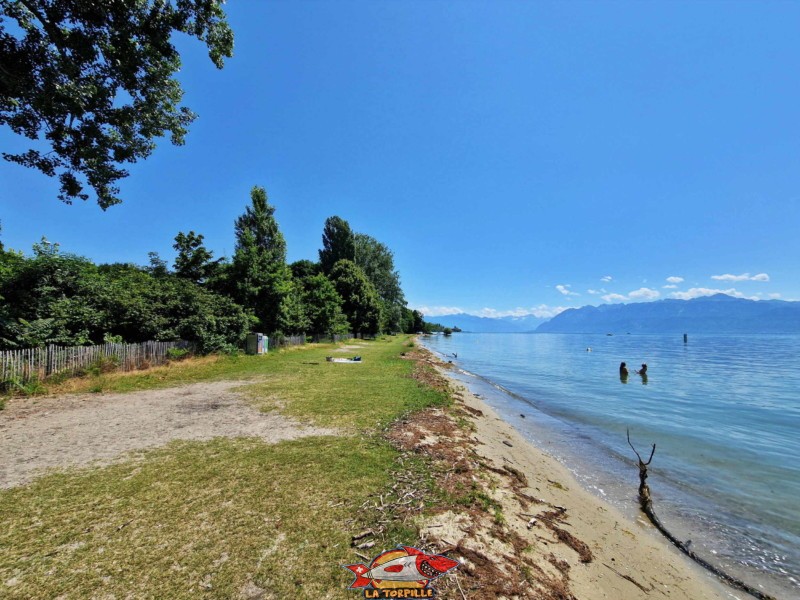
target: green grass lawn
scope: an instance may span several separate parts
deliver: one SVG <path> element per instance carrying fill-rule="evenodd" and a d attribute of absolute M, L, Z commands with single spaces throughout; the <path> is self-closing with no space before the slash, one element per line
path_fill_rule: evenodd
<path fill-rule="evenodd" d="M 410 376 L 415 363 L 400 358 L 409 341 L 403 336 L 373 341 L 348 354 L 332 353 L 333 346 L 311 346 L 258 357 L 232 357 L 183 363 L 171 370 L 103 378 L 107 391 L 135 390 L 214 379 L 260 378 L 245 389 L 249 400 L 265 410 L 274 408 L 308 422 L 341 428 L 347 435 L 307 438 L 271 445 L 255 439 L 218 439 L 208 442 L 175 442 L 113 466 L 53 473 L 20 488 L 0 491 L 0 597 L 7 598 L 274 598 L 355 598 L 359 593 L 345 589 L 353 577 L 341 565 L 359 561 L 350 545 L 350 536 L 370 524 L 359 508 L 370 496 L 389 492 L 397 454 L 379 435 L 380 428 L 408 411 L 447 402 L 446 395 L 421 385 Z M 386 546 L 415 543 L 412 532 L 398 527 Z M 362 364 L 326 363 L 325 355 L 362 355 Z"/>

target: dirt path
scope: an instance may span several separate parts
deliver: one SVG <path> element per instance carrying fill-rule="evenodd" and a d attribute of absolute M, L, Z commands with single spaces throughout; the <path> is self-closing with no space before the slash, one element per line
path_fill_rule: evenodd
<path fill-rule="evenodd" d="M 0 414 L 0 489 L 27 483 L 42 473 L 43 469 L 110 463 L 130 451 L 161 446 L 173 440 L 207 440 L 217 437 L 259 437 L 271 443 L 311 435 L 337 434 L 334 430 L 302 426 L 296 422 L 277 414 L 262 413 L 251 407 L 232 389 L 243 383 L 226 381 L 194 384 L 180 387 L 123 394 L 81 395 L 11 401 Z"/>

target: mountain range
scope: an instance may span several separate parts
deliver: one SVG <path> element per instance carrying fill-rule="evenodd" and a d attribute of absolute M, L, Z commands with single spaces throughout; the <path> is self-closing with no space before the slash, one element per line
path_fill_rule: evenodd
<path fill-rule="evenodd" d="M 466 332 L 485 333 L 518 333 L 527 332 L 548 333 L 777 333 L 800 333 L 800 302 L 735 298 L 723 293 L 689 300 L 668 299 L 656 301 L 625 304 L 609 304 L 569 309 L 548 320 L 533 316 L 488 318 L 463 313 L 429 318 L 429 320 L 451 328 L 457 327 Z"/>
<path fill-rule="evenodd" d="M 611 304 L 566 310 L 535 330 L 541 333 L 771 333 L 800 333 L 800 302 L 773 300 L 754 300 L 731 297 L 723 293 L 689 300 L 668 299 L 657 301 L 626 304 Z"/>

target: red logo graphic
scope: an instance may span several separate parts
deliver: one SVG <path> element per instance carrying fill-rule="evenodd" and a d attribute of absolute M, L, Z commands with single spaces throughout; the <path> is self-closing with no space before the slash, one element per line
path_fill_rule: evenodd
<path fill-rule="evenodd" d="M 429 555 L 415 548 L 406 546 L 399 546 L 395 549 L 384 552 L 373 559 L 369 566 L 363 564 L 343 565 L 355 574 L 355 579 L 348 589 L 364 588 L 364 598 L 433 598 L 434 590 L 428 586 L 430 582 L 458 566 L 459 562 L 441 555 Z"/>

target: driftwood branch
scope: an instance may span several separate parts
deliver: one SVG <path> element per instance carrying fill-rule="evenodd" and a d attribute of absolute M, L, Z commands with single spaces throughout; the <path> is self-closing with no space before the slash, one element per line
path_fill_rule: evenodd
<path fill-rule="evenodd" d="M 631 442 L 629 431 L 626 431 L 628 443 L 638 458 L 638 464 L 640 481 L 639 488 L 639 500 L 641 509 L 656 528 L 679 549 L 693 560 L 736 589 L 742 590 L 760 600 L 776 600 L 771 596 L 758 590 L 709 563 L 689 548 L 689 544 L 680 540 L 666 528 L 655 513 L 652 504 L 652 500 L 649 487 L 647 483 L 647 469 L 654 456 L 656 445 L 653 444 L 650 456 L 646 462 L 642 460 L 641 456 Z"/>

